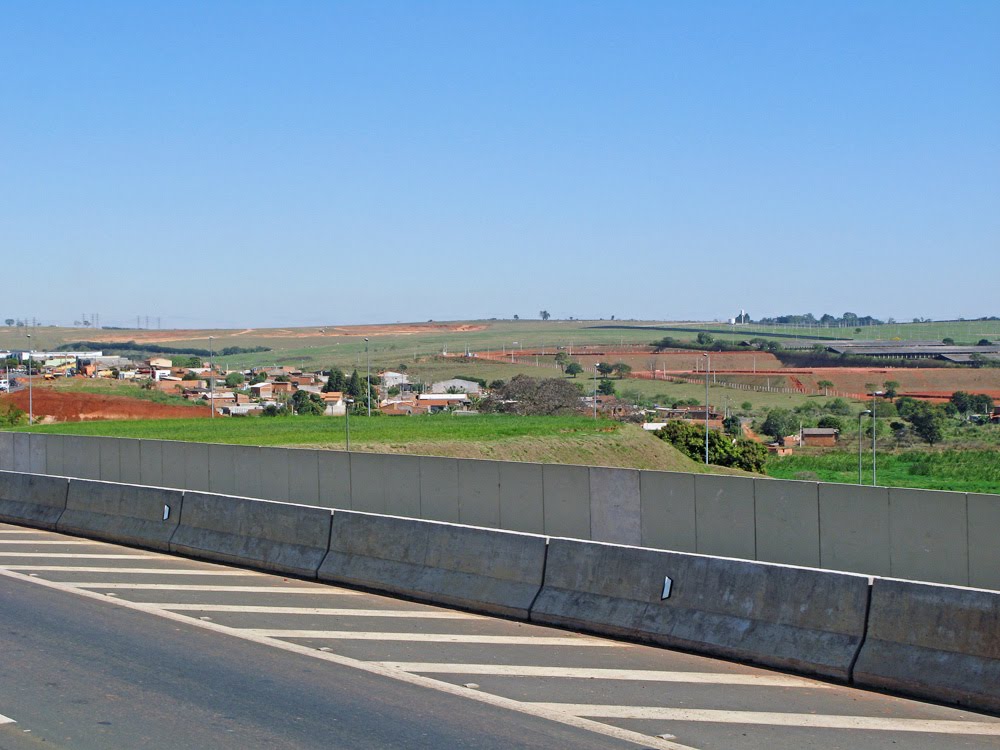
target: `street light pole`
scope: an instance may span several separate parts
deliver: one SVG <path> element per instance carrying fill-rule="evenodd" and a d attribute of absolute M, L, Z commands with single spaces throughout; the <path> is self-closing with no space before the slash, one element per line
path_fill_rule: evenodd
<path fill-rule="evenodd" d="M 365 348 L 367 369 L 366 384 L 367 415 L 366 416 L 371 417 L 370 387 L 371 389 L 370 378 L 370 366 L 369 343 L 369 338 L 365 336 Z"/>
<path fill-rule="evenodd" d="M 209 376 L 210 396 L 211 418 L 214 418 L 215 414 L 214 395 L 214 343 L 213 345 L 214 336 L 209 336 L 210 348 L 210 363 Z"/>
<path fill-rule="evenodd" d="M 702 355 L 706 358 L 705 381 L 706 390 L 705 407 L 705 464 L 709 465 L 709 404 L 709 385 L 710 363 L 710 356 L 707 352 Z"/>
<path fill-rule="evenodd" d="M 882 394 L 882 391 L 875 391 L 873 394 L 873 404 L 871 412 L 872 420 L 872 459 L 873 475 L 872 486 L 877 486 L 876 481 L 876 398 Z"/>
<path fill-rule="evenodd" d="M 859 413 L 858 418 L 858 485 L 862 484 L 862 439 L 863 435 L 862 426 L 862 417 L 873 413 L 869 410 L 865 410 Z"/>
<path fill-rule="evenodd" d="M 597 418 L 597 390 L 598 386 L 597 381 L 598 368 L 596 363 L 594 366 L 594 382 L 593 405 L 593 414 L 595 421 Z"/>
<path fill-rule="evenodd" d="M 32 381 L 32 365 L 33 361 L 32 352 L 30 345 L 31 334 L 25 334 L 29 342 L 28 362 L 27 369 L 29 397 L 29 425 L 33 424 L 33 404 Z"/>

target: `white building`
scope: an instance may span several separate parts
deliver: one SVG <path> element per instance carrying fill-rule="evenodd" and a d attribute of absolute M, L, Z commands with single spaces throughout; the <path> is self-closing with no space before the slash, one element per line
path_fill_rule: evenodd
<path fill-rule="evenodd" d="M 434 394 L 446 394 L 450 391 L 453 393 L 462 393 L 476 395 L 480 394 L 482 389 L 478 382 L 457 378 L 432 383 L 430 391 Z"/>
<path fill-rule="evenodd" d="M 399 387 L 406 384 L 409 384 L 408 376 L 406 374 L 392 371 L 386 371 L 381 375 L 381 380 L 383 387 L 388 388 Z"/>

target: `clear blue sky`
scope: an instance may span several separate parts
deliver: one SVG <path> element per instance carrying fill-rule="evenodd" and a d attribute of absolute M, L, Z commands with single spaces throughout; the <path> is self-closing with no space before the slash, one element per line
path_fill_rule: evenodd
<path fill-rule="evenodd" d="M 754 316 L 800 312 L 936 318 L 1000 314 L 996 288 L 1000 243 L 1000 1 L 624 2 L 45 2 L 26 0 L 0 4 L 0 318 L 34 316 L 45 322 L 70 322 L 96 310 L 105 324 L 134 324 L 136 314 L 161 316 L 164 326 L 325 324 L 535 316 L 543 307 L 557 317 L 724 319 L 744 307 Z"/>

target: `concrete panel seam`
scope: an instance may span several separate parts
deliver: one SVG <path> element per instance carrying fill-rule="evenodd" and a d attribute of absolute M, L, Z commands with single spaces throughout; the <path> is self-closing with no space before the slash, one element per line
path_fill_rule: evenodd
<path fill-rule="evenodd" d="M 545 576 L 546 576 L 551 538 L 546 536 L 545 543 L 545 547 L 542 562 L 542 570 L 541 583 L 526 611 L 525 621 L 529 623 L 532 619 L 532 613 L 545 585 Z"/>
<path fill-rule="evenodd" d="M 171 549 L 171 545 L 181 525 L 184 508 L 184 498 L 186 494 L 186 490 L 180 490 L 180 508 L 178 513 L 177 522 L 170 536 L 167 540 L 167 550 Z"/>
<path fill-rule="evenodd" d="M 873 579 L 869 578 L 867 590 L 867 596 L 865 605 L 863 626 L 860 639 L 849 666 L 847 670 L 847 684 L 854 685 L 854 673 L 857 662 L 863 649 L 868 637 L 872 599 Z"/>

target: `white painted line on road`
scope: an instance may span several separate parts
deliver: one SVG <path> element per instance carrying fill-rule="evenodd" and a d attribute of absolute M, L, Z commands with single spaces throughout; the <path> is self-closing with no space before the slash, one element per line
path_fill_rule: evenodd
<path fill-rule="evenodd" d="M 0 546 L 9 545 L 42 545 L 55 546 L 78 545 L 101 546 L 103 542 L 91 541 L 68 540 L 66 541 L 36 540 L 24 540 L 20 539 L 12 540 L 0 539 Z"/>
<path fill-rule="evenodd" d="M 0 725 L 14 723 L 16 723 L 15 720 L 1 714 L 0 715 Z"/>
<path fill-rule="evenodd" d="M 343 640 L 360 640 L 491 644 L 498 645 L 532 645 L 621 648 L 627 644 L 611 641 L 607 641 L 584 637 L 550 637 L 470 635 L 458 634 L 383 632 L 338 631 L 238 628 L 244 632 L 248 632 L 259 637 Z"/>
<path fill-rule="evenodd" d="M 646 750 L 698 750 L 689 746 L 561 712 L 549 710 L 544 707 L 454 685 L 445 682 L 345 656 L 282 640 L 258 636 L 213 622 L 194 619 L 182 614 L 156 608 L 144 603 L 111 598 L 67 584 L 28 576 L 20 572 L 0 570 L 0 576 L 6 577 L 163 618 L 174 622 L 251 642 L 307 657 L 355 669 L 407 684 L 428 689 L 547 720 L 634 744 Z"/>
<path fill-rule="evenodd" d="M 69 566 L 8 565 L 7 565 L 0 565 L 0 567 L 10 570 L 18 570 L 52 572 L 70 572 L 136 574 L 186 575 L 201 576 L 258 576 L 261 574 L 251 571 L 222 569 L 212 570 L 190 569 L 144 568 L 85 567 Z"/>
<path fill-rule="evenodd" d="M 551 667 L 485 664 L 396 662 L 379 662 L 384 665 L 406 671 L 427 674 L 449 674 L 594 679 L 630 681 L 700 684 L 741 685 L 764 687 L 789 687 L 813 689 L 827 689 L 827 685 L 820 682 L 783 675 L 766 675 L 620 669 Z"/>
<path fill-rule="evenodd" d="M 46 535 L 50 533 L 43 530 L 27 529 L 0 529 L 0 535 L 26 535 L 31 534 L 42 535 Z"/>
<path fill-rule="evenodd" d="M 227 592 L 272 593 L 353 596 L 362 596 L 361 592 L 351 590 L 337 589 L 322 587 L 309 588 L 274 586 L 237 586 L 215 585 L 181 584 L 114 583 L 100 582 L 66 582 L 65 585 L 80 589 L 137 590 L 203 591 L 208 592 Z M 20 575 L 12 570 L 12 574 Z"/>
<path fill-rule="evenodd" d="M 956 720 L 935 720 L 835 715 L 672 708 L 662 707 L 546 703 L 536 703 L 532 705 L 556 711 L 564 711 L 576 716 L 624 719 L 676 721 L 819 728 L 889 731 L 967 735 L 1000 736 L 1000 720 L 993 722 L 968 722 Z"/>
<path fill-rule="evenodd" d="M 104 559 L 108 560 L 115 559 L 161 559 L 162 556 L 142 554 L 96 554 L 84 553 L 80 554 L 72 553 L 47 553 L 25 552 L 0 552 L 0 558 L 29 558 L 52 559 Z"/>
<path fill-rule="evenodd" d="M 439 611 L 384 610 L 364 609 L 325 608 L 229 605 L 170 603 L 151 603 L 150 606 L 177 611 L 196 611 L 251 614 L 272 614 L 317 615 L 352 617 L 377 617 L 419 619 L 487 619 L 482 616 L 463 612 Z"/>

